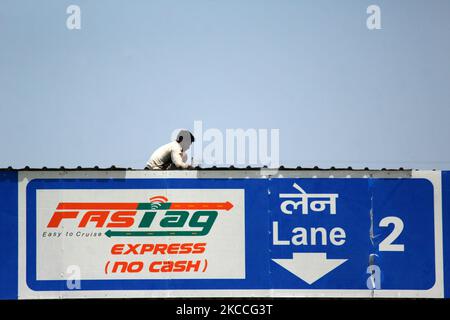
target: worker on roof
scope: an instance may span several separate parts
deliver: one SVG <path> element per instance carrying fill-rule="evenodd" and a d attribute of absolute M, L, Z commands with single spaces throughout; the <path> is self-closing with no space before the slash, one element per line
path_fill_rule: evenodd
<path fill-rule="evenodd" d="M 186 130 L 180 130 L 175 141 L 171 142 L 160 147 L 155 151 L 153 153 L 147 163 L 146 168 L 151 169 L 161 170 L 174 169 L 184 169 L 193 168 L 188 164 L 186 163 L 187 159 L 186 152 L 195 140 L 194 136 L 190 131 Z"/>

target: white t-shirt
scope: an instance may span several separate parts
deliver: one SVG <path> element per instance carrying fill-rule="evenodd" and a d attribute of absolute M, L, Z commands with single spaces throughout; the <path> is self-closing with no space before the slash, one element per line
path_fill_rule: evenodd
<path fill-rule="evenodd" d="M 166 169 L 172 164 L 179 168 L 187 168 L 190 166 L 186 163 L 187 159 L 187 156 L 178 142 L 174 141 L 160 147 L 154 151 L 147 163 L 147 167 L 154 169 Z"/>

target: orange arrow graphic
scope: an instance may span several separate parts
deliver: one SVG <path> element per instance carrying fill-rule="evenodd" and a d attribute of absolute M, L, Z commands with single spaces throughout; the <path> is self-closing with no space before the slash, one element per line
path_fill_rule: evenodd
<path fill-rule="evenodd" d="M 208 210 L 206 209 L 224 210 L 229 211 L 233 206 L 232 202 L 226 201 L 228 202 L 220 202 L 214 203 L 216 202 L 206 203 L 185 203 L 181 202 L 171 203 L 170 208 L 171 209 L 177 209 L 198 210 Z"/>
<path fill-rule="evenodd" d="M 58 204 L 57 210 L 142 210 L 151 209 L 160 210 L 175 209 L 182 210 L 180 209 L 189 210 L 224 210 L 228 211 L 233 208 L 233 204 L 228 201 L 226 202 L 213 202 L 209 203 L 205 202 L 201 202 L 197 203 L 193 202 L 192 203 L 188 202 L 161 203 L 160 206 L 155 208 L 151 207 L 152 203 L 79 203 L 63 202 Z"/>

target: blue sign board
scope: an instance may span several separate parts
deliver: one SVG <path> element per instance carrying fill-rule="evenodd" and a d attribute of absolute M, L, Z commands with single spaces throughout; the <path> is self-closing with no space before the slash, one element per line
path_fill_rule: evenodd
<path fill-rule="evenodd" d="M 301 179 L 273 179 L 271 183 L 271 192 L 274 196 L 270 204 L 273 238 L 270 247 L 271 257 L 278 265 L 271 266 L 272 284 L 277 288 L 332 289 L 355 289 L 426 290 L 432 288 L 435 283 L 434 206 L 433 185 L 426 179 Z M 336 195 L 336 208 L 331 212 L 327 203 L 325 210 L 319 212 L 301 209 L 288 214 L 284 213 L 279 209 L 287 199 L 279 197 L 291 189 L 294 184 L 301 187 L 305 194 L 313 194 L 324 199 L 329 195 Z M 367 272 L 376 274 L 373 278 L 374 283 L 370 285 Z M 308 202 L 321 204 L 313 198 Z"/>
<path fill-rule="evenodd" d="M 113 171 L 109 174 L 82 174 L 73 172 L 63 177 L 54 172 L 14 172 L 0 175 L 1 241 L 9 244 L 2 254 L 0 299 L 47 297 L 113 297 L 170 296 L 307 296 L 352 297 L 442 297 L 448 293 L 446 282 L 447 238 L 444 231 L 448 222 L 450 179 L 446 173 L 425 173 L 409 178 L 274 178 L 242 177 L 224 178 L 212 172 L 210 177 L 200 178 L 176 176 L 163 177 L 147 172 L 136 173 L 120 178 Z M 52 259 L 59 259 L 59 265 L 48 265 Z"/>

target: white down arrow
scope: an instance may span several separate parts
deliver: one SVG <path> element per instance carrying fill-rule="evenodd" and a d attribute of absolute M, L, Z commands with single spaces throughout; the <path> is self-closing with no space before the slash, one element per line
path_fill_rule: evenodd
<path fill-rule="evenodd" d="M 333 270 L 348 260 L 349 259 L 327 259 L 326 253 L 306 253 L 308 252 L 301 253 L 295 252 L 292 259 L 271 259 L 275 262 L 290 272 L 310 285 L 312 284 Z"/>

